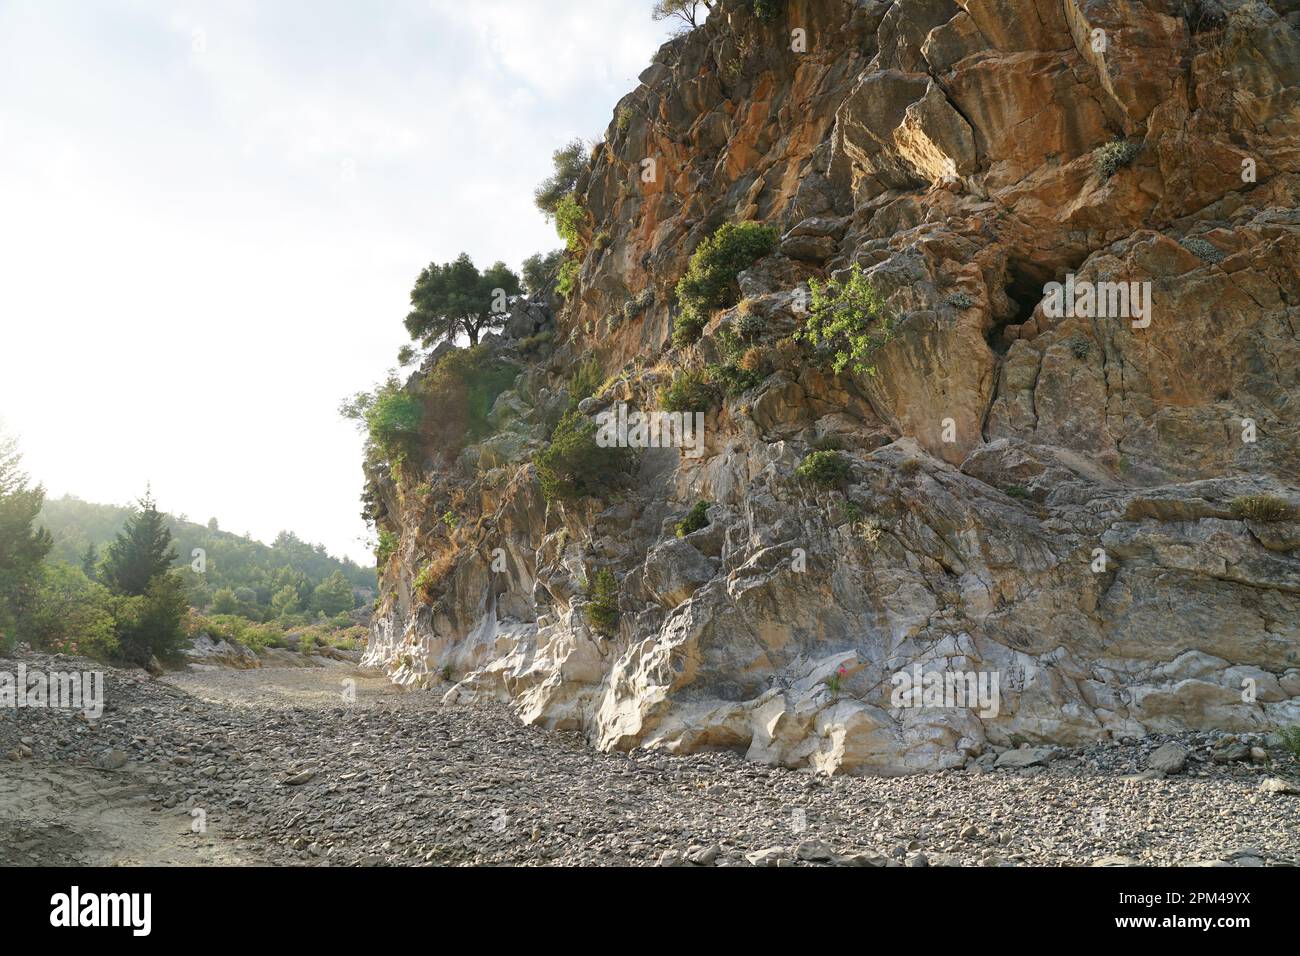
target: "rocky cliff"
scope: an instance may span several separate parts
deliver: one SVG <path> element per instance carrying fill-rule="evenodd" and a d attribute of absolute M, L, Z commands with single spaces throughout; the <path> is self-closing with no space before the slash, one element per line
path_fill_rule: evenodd
<path fill-rule="evenodd" d="M 382 593 L 367 658 L 397 681 L 457 698 L 508 700 L 523 721 L 580 730 L 596 748 L 737 749 L 764 763 L 846 773 L 900 773 L 962 765 L 989 746 L 1083 741 L 1191 729 L 1259 730 L 1300 722 L 1300 52 L 1298 0 L 792 0 L 761 16 L 753 3 L 723 0 L 704 26 L 666 45 L 619 105 L 578 189 L 586 251 L 568 303 L 516 302 L 508 327 L 484 347 L 519 372 L 470 443 L 431 442 L 400 468 L 370 468 L 370 510 L 395 545 L 380 568 Z M 579 410 L 651 409 L 674 372 L 715 363 L 744 316 L 747 343 L 763 355 L 762 380 L 707 409 L 703 453 L 644 448 L 632 483 L 603 497 L 546 501 L 532 461 L 548 439 L 580 361 L 595 357 L 604 383 Z M 807 280 L 842 274 L 858 263 L 897 321 L 872 375 L 835 372 L 794 334 L 805 317 Z M 674 289 L 699 243 L 726 221 L 775 225 L 780 244 L 738 276 L 743 302 L 712 314 L 698 342 L 673 347 Z M 908 697 L 900 707 L 898 673 L 991 676 L 1000 690 L 994 707 Z M 590 581 L 605 569 L 616 581 L 618 624 L 605 634 L 590 626 Z M 825 487 L 795 473 L 812 448 L 835 449 L 848 474 Z M 673 528 L 700 501 L 709 523 L 678 537 Z M 444 347 L 411 380 L 412 390 L 437 371 Z"/>

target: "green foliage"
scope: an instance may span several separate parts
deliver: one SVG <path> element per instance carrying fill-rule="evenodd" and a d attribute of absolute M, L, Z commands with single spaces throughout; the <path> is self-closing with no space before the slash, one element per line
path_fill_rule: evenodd
<path fill-rule="evenodd" d="M 435 367 L 425 382 L 424 393 L 429 407 L 436 410 L 436 418 L 426 429 L 425 441 L 457 450 L 463 442 L 481 439 L 490 432 L 488 417 L 498 397 L 513 385 L 520 371 L 516 366 L 498 359 L 484 346 L 448 352 Z"/>
<path fill-rule="evenodd" d="M 336 571 L 313 589 L 310 605 L 312 610 L 327 617 L 333 617 L 353 609 L 356 604 L 352 586 L 340 571 Z"/>
<path fill-rule="evenodd" d="M 424 406 L 418 397 L 407 390 L 397 376 L 391 375 L 371 392 L 359 392 L 341 404 L 339 410 L 341 416 L 357 423 L 367 433 L 369 453 L 380 461 L 397 462 L 418 451 L 421 425 L 424 417 Z"/>
<path fill-rule="evenodd" d="M 1264 523 L 1292 520 L 1296 515 L 1295 510 L 1286 500 L 1271 495 L 1257 494 L 1237 497 L 1231 503 L 1232 514 L 1239 520 L 1247 520 Z"/>
<path fill-rule="evenodd" d="M 718 404 L 719 390 L 706 372 L 687 370 L 676 374 L 671 383 L 659 389 L 658 398 L 660 409 L 672 412 L 697 412 L 706 411 Z"/>
<path fill-rule="evenodd" d="M 751 308 L 744 308 L 745 302 L 741 302 L 742 309 L 736 325 L 738 333 L 742 338 L 751 340 L 761 335 L 767 329 L 767 321 Z"/>
<path fill-rule="evenodd" d="M 128 661 L 141 665 L 147 664 L 152 656 L 164 661 L 177 659 L 187 636 L 183 625 L 188 609 L 185 588 L 178 571 L 154 576 L 143 595 L 123 595 L 116 600 L 114 613 L 119 654 Z"/>
<path fill-rule="evenodd" d="M 530 296 L 539 296 L 557 276 L 564 254 L 564 250 L 558 249 L 545 254 L 537 253 L 524 260 L 522 267 L 522 280 L 525 288 Z"/>
<path fill-rule="evenodd" d="M 957 292 L 950 296 L 947 301 L 952 306 L 960 310 L 966 310 L 971 308 L 975 305 L 975 301 L 967 292 Z"/>
<path fill-rule="evenodd" d="M 567 256 L 561 264 L 558 275 L 556 289 L 559 295 L 567 299 L 571 296 L 576 284 L 581 267 L 581 262 L 575 256 Z"/>
<path fill-rule="evenodd" d="M 634 112 L 630 106 L 624 106 L 619 109 L 616 119 L 616 129 L 620 132 L 625 132 L 629 127 L 634 116 Z"/>
<path fill-rule="evenodd" d="M 574 139 L 553 153 L 552 157 L 554 170 L 552 174 L 539 185 L 534 194 L 534 200 L 539 210 L 549 217 L 558 217 L 558 209 L 563 200 L 572 196 L 579 178 L 589 168 L 589 153 L 580 139 Z"/>
<path fill-rule="evenodd" d="M 619 619 L 618 594 L 618 584 L 612 572 L 608 569 L 600 569 L 589 582 L 587 592 L 588 602 L 584 609 L 588 624 L 597 632 L 606 636 L 612 636 L 616 631 Z"/>
<path fill-rule="evenodd" d="M 749 0 L 749 5 L 751 13 L 757 18 L 762 21 L 770 21 L 775 19 L 779 16 L 780 10 L 780 6 L 777 0 Z"/>
<path fill-rule="evenodd" d="M 381 567 L 385 565 L 396 551 L 399 541 L 398 537 L 394 532 L 386 530 L 380 530 L 378 536 L 378 543 L 376 549 L 376 563 Z"/>
<path fill-rule="evenodd" d="M 431 263 L 422 270 L 410 294 L 411 309 L 405 321 L 408 333 L 427 347 L 445 340 L 454 342 L 463 334 L 472 346 L 477 344 L 482 331 L 503 326 L 507 314 L 506 299 L 521 292 L 520 278 L 499 260 L 481 274 L 468 254 L 462 253 L 453 263 Z"/>
<path fill-rule="evenodd" d="M 676 290 L 681 310 L 675 320 L 674 345 L 683 346 L 695 341 L 706 323 L 711 310 L 727 307 L 735 303 L 739 295 L 737 275 L 759 259 L 770 254 L 776 246 L 777 229 L 752 222 L 738 224 L 726 223 L 698 246 L 692 255 L 686 272 L 679 281 Z"/>
<path fill-rule="evenodd" d="M 846 280 L 832 279 L 824 284 L 815 279 L 810 279 L 811 302 L 809 312 L 802 328 L 793 337 L 833 353 L 831 365 L 837 375 L 850 366 L 855 373 L 875 374 L 876 370 L 870 359 L 892 337 L 892 319 L 885 310 L 883 298 L 867 278 L 858 264 L 854 264 Z"/>
<path fill-rule="evenodd" d="M 593 357 L 585 361 L 579 363 L 574 370 L 573 376 L 568 383 L 569 401 L 569 410 L 574 410 L 583 400 L 596 394 L 603 381 L 603 374 L 598 360 Z"/>
<path fill-rule="evenodd" d="M 18 637 L 35 647 L 103 659 L 110 657 L 118 648 L 117 623 L 114 616 L 115 600 L 107 588 L 89 579 L 80 568 L 60 561 L 52 561 L 43 566 L 32 598 L 19 617 Z"/>
<path fill-rule="evenodd" d="M 1028 499 L 1030 495 L 1029 491 L 1024 486 L 1018 485 L 1011 485 L 1004 489 L 1004 493 L 1009 497 L 1021 500 Z"/>
<path fill-rule="evenodd" d="M 53 546 L 53 538 L 44 528 L 34 527 L 44 502 L 44 488 L 38 485 L 32 487 L 28 476 L 22 469 L 16 439 L 0 435 L 0 650 L 4 650 L 16 643 L 14 635 L 21 607 L 40 577 L 41 563 Z"/>
<path fill-rule="evenodd" d="M 547 447 L 534 459 L 543 496 L 549 501 L 570 500 L 588 496 L 599 497 L 623 487 L 636 464 L 636 455 L 633 449 L 613 447 L 601 448 L 596 439 L 597 427 L 595 421 L 571 409 L 560 420 Z"/>
<path fill-rule="evenodd" d="M 285 585 L 272 595 L 271 608 L 272 615 L 276 618 L 286 618 L 300 611 L 300 602 L 297 590 L 289 585 Z"/>
<path fill-rule="evenodd" d="M 812 451 L 796 469 L 795 474 L 799 477 L 827 487 L 837 485 L 849 477 L 851 470 L 849 461 L 834 450 Z"/>
<path fill-rule="evenodd" d="M 717 388 L 721 388 L 726 395 L 734 397 L 762 383 L 766 376 L 761 368 L 745 368 L 741 364 L 729 362 L 721 364 L 710 364 L 706 370 L 709 381 Z M 702 410 L 708 406 L 697 406 L 695 410 Z"/>
<path fill-rule="evenodd" d="M 575 195 L 567 195 L 557 205 L 555 211 L 555 221 L 557 233 L 565 242 L 567 251 L 575 255 L 583 252 L 584 246 L 580 231 L 586 220 L 586 214 Z"/>
<path fill-rule="evenodd" d="M 708 526 L 710 522 L 707 516 L 708 501 L 699 501 L 692 508 L 685 518 L 675 525 L 675 533 L 678 538 L 682 538 L 696 531 Z"/>
<path fill-rule="evenodd" d="M 103 583 L 117 594 L 139 596 L 147 592 L 152 581 L 169 570 L 177 558 L 165 517 L 158 509 L 150 493 L 146 492 L 145 497 L 139 501 L 140 509 L 128 517 L 122 530 L 108 547 L 100 573 Z"/>
<path fill-rule="evenodd" d="M 455 529 L 459 526 L 460 522 L 459 518 L 453 510 L 447 510 L 442 516 L 442 521 L 444 525 L 449 531 Z"/>
<path fill-rule="evenodd" d="M 1099 176 L 1104 179 L 1109 179 L 1121 168 L 1129 166 L 1140 151 L 1140 144 L 1121 140 L 1117 140 L 1112 142 L 1105 144 L 1094 151 L 1093 157 L 1095 166 Z"/>

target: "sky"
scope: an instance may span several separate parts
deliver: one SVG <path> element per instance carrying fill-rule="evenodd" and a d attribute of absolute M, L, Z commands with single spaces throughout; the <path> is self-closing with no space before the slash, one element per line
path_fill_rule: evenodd
<path fill-rule="evenodd" d="M 525 257 L 561 244 L 532 202 L 533 187 L 551 171 L 551 152 L 573 138 L 596 139 L 672 27 L 650 21 L 650 0 L 214 0 L 207 2 L 0 0 L 0 420 L 20 441 L 25 468 L 49 493 L 108 503 L 132 502 L 150 485 L 161 509 L 269 542 L 282 528 L 365 564 L 372 560 L 360 512 L 362 437 L 336 413 L 341 399 L 380 380 L 403 344 L 409 289 L 422 266 L 467 252 L 482 267 L 500 258 L 517 270 Z"/>

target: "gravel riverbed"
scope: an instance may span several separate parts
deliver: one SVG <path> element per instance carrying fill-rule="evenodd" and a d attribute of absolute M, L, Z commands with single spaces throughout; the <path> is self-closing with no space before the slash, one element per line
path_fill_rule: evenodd
<path fill-rule="evenodd" d="M 545 865 L 1295 865 L 1300 862 L 1300 762 L 1265 735 L 1197 734 L 1098 744 L 1085 749 L 1044 748 L 988 754 L 970 769 L 895 778 L 826 777 L 754 764 L 731 752 L 675 756 L 659 752 L 597 753 L 573 733 L 523 726 L 503 707 L 443 705 L 435 692 L 403 692 L 376 674 L 339 662 L 248 670 L 201 668 L 157 678 L 76 659 L 24 653 L 21 661 L 34 671 L 103 670 L 107 707 L 97 721 L 64 710 L 0 708 L 0 865 L 133 863 L 329 865 L 472 864 Z M 0 658 L 0 671 L 13 671 L 19 661 Z"/>

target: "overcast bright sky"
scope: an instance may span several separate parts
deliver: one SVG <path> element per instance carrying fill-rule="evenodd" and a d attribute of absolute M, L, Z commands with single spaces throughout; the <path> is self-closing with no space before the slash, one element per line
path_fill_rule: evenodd
<path fill-rule="evenodd" d="M 410 286 L 423 265 L 467 251 L 481 267 L 501 258 L 517 270 L 525 256 L 560 244 L 532 203 L 532 189 L 550 170 L 550 153 L 572 137 L 596 138 L 670 29 L 649 19 L 650 0 L 281 0 L 196 2 L 0 0 L 0 417 L 21 442 L 26 469 L 51 492 L 114 504 L 135 499 L 150 481 L 161 508 L 268 541 L 282 528 L 368 563 L 359 513 L 361 438 L 335 413 L 341 398 L 378 380 L 395 363 Z"/>

